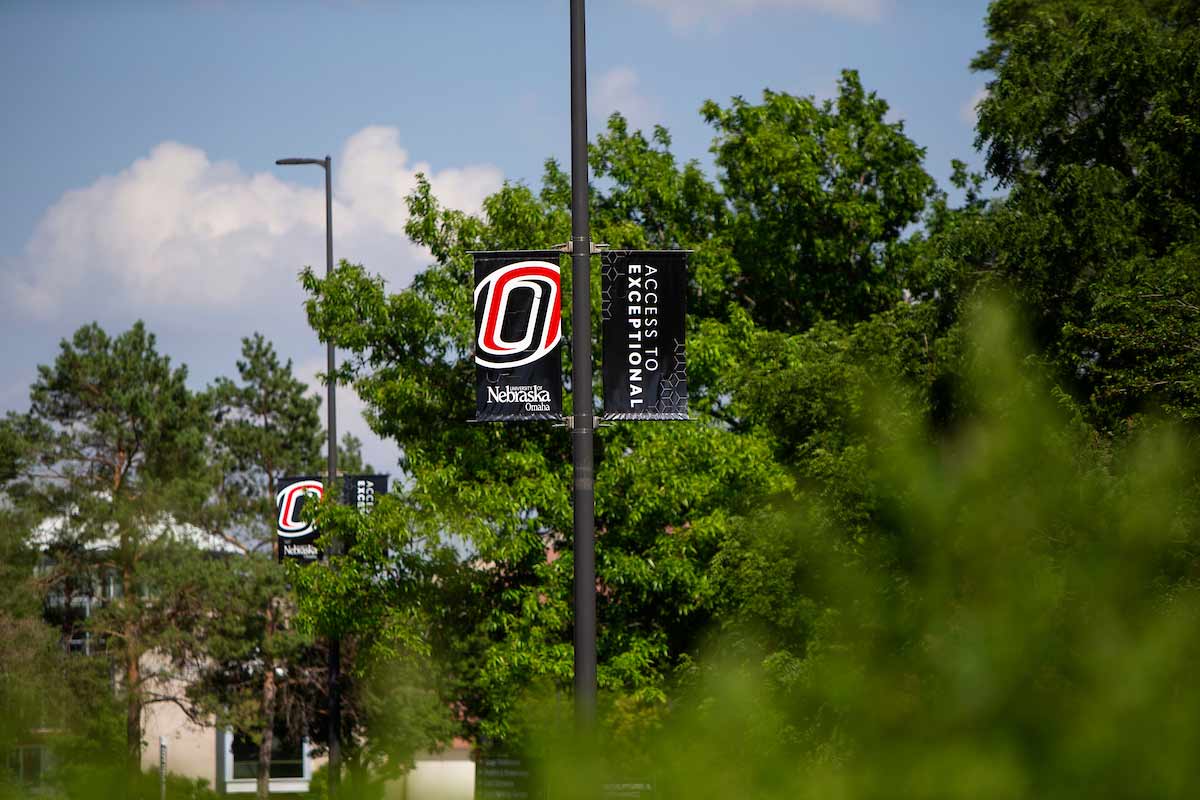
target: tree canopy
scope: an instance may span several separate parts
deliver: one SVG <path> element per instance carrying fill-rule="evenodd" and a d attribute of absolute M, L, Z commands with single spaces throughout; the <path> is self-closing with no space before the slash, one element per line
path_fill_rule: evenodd
<path fill-rule="evenodd" d="M 995 2 L 988 13 L 990 43 L 973 64 L 991 75 L 977 130 L 988 173 L 974 176 L 956 161 L 951 186 L 937 187 L 924 166 L 924 153 L 852 71 L 843 74 L 837 98 L 824 102 L 767 90 L 759 101 L 706 102 L 700 113 L 713 130 L 713 169 L 677 162 L 667 130 L 634 131 L 616 114 L 591 146 L 593 238 L 616 247 L 692 248 L 687 365 L 695 422 L 603 427 L 596 444 L 600 680 L 609 725 L 626 732 L 653 728 L 683 708 L 668 702 L 703 684 L 713 634 L 783 692 L 821 670 L 820 653 L 876 626 L 878 652 L 923 652 L 933 634 L 916 622 L 934 601 L 971 608 L 1005 563 L 960 597 L 945 595 L 920 564 L 984 524 L 975 515 L 1004 502 L 976 483 L 959 511 L 921 506 L 919 482 L 958 468 L 979 425 L 1031 427 L 1060 445 L 1063 459 L 1044 465 L 1046 488 L 1028 489 L 1051 509 L 1051 486 L 1104 485 L 1100 506 L 1133 502 L 1119 487 L 1140 481 L 1113 465 L 1137 451 L 1141 430 L 1169 421 L 1181 437 L 1194 436 L 1195 270 L 1196 23 L 1182 3 Z M 465 426 L 473 408 L 470 250 L 540 248 L 569 238 L 569 180 L 557 163 L 548 161 L 540 190 L 512 183 L 486 199 L 478 216 L 442 207 L 424 180 L 410 197 L 409 236 L 429 249 L 435 263 L 396 293 L 360 266 L 343 263 L 328 281 L 305 273 L 313 328 L 351 353 L 339 376 L 364 396 L 373 428 L 403 446 L 404 490 L 397 499 L 425 528 L 460 542 L 459 564 L 441 566 L 431 641 L 453 679 L 446 694 L 462 704 L 462 727 L 485 742 L 521 741 L 528 722 L 527 696 L 564 694 L 571 680 L 569 437 L 546 426 Z M 1057 523 L 1015 524 L 1014 539 L 1037 530 L 1092 530 L 1077 546 L 1048 555 L 1051 572 L 1109 548 L 1116 533 L 1068 515 Z M 1183 538 L 1145 563 L 1193 561 L 1192 479 L 1180 478 L 1167 524 Z M 879 604 L 847 609 L 820 576 L 868 574 Z M 776 720 L 790 732 L 782 740 L 842 752 L 834 716 L 802 731 L 800 718 Z M 1189 585 L 1184 573 L 1170 568 L 1147 584 L 1144 611 Z M 1010 308 L 1017 325 L 1004 342 L 989 334 L 996 302 Z M 1018 495 L 1028 481 L 987 459 Z M 1004 363 L 1005 387 L 980 369 Z M 921 456 L 880 459 L 902 444 Z M 909 665 L 914 677 L 940 668 L 931 661 Z M 826 694 L 814 707 L 850 709 Z M 988 180 L 1005 194 L 985 200 Z M 923 514 L 948 514 L 922 529 Z M 806 546 L 830 561 L 809 563 Z M 897 463 L 913 472 L 898 483 Z"/>
<path fill-rule="evenodd" d="M 994 0 L 987 16 L 988 43 L 971 64 L 989 80 L 976 127 L 984 174 L 952 161 L 950 186 L 936 185 L 921 147 L 852 69 L 829 101 L 777 91 L 704 103 L 699 116 L 712 130 L 711 162 L 679 162 L 668 130 L 635 131 L 616 113 L 590 145 L 592 237 L 615 248 L 689 248 L 688 376 L 691 422 L 602 425 L 595 438 L 600 750 L 628 770 L 652 770 L 688 797 L 1007 797 L 1075 794 L 1176 797 L 1195 793 L 1195 624 L 1200 614 L 1200 474 L 1196 458 L 1200 362 L 1200 16 L 1186 0 Z M 115 338 L 86 325 L 38 375 L 29 413 L 10 416 L 0 430 L 0 466 L 14 526 L 31 531 L 55 509 L 69 508 L 71 541 L 54 551 L 64 571 L 86 543 L 111 539 L 128 597 L 101 618 L 135 688 L 130 657 L 169 640 L 169 611 L 212 634 L 204 708 L 252 724 L 270 720 L 273 665 L 300 664 L 315 638 L 343 638 L 352 675 L 343 732 L 351 764 L 387 777 L 406 769 L 416 751 L 465 737 L 482 750 L 558 750 L 572 677 L 572 483 L 569 433 L 552 425 L 467 424 L 474 410 L 472 250 L 545 248 L 570 239 L 570 179 L 549 159 L 539 187 L 508 182 L 474 214 L 443 206 L 423 176 L 408 199 L 407 235 L 430 253 L 431 265 L 398 290 L 364 266 L 342 262 L 328 279 L 302 272 L 311 327 L 344 353 L 336 378 L 361 395 L 371 429 L 401 446 L 400 474 L 370 515 L 326 501 L 312 512 L 325 536 L 350 545 L 321 564 L 283 570 L 267 559 L 244 560 L 225 599 L 255 610 L 217 624 L 186 603 L 134 604 L 161 519 L 195 520 L 247 544 L 260 531 L 275 476 L 320 462 L 318 409 L 261 337 L 248 340 L 237 378 L 195 394 L 141 326 Z M 54 659 L 45 631 L 0 664 L 27 677 Z M 156 576 L 185 600 L 225 584 L 199 568 Z M 31 604 L 16 594 L 0 598 L 0 630 L 22 631 Z M 27 571 L 37 553 L 0 538 L 8 571 Z M 599 364 L 599 273 L 593 270 L 593 363 Z M 295 696 L 310 708 L 324 701 L 311 680 Z M 566 758 L 579 793 L 587 761 Z M 319 744 L 322 715 L 304 721 Z"/>

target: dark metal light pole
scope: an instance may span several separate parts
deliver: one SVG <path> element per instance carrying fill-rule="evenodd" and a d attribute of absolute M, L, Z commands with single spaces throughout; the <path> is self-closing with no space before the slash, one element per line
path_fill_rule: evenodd
<path fill-rule="evenodd" d="M 340 679 L 341 663 L 339 638 L 333 636 L 329 643 L 328 672 L 328 689 L 329 793 L 331 798 L 336 798 L 340 785 L 341 747 L 340 736 L 341 714 Z M 335 346 L 330 340 L 327 344 L 327 385 L 328 477 L 327 486 L 331 492 L 336 492 L 337 462 L 336 412 L 335 397 Z M 328 155 L 323 159 L 297 158 L 278 159 L 276 165 L 318 165 L 324 168 L 325 177 L 326 223 L 326 257 L 327 263 L 326 278 L 330 278 L 333 268 L 332 221 L 331 159 Z"/>
<path fill-rule="evenodd" d="M 572 0 L 570 5 L 572 240 L 572 365 L 573 409 L 572 432 L 574 481 L 574 583 L 575 617 L 574 660 L 576 719 L 580 727 L 591 727 L 596 715 L 596 598 L 595 577 L 593 436 L 594 432 L 590 300 L 590 268 L 591 246 L 589 211 L 584 0 Z"/>

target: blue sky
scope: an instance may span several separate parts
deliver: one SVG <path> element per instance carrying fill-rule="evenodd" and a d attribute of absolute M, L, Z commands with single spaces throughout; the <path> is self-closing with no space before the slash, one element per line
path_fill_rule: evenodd
<path fill-rule="evenodd" d="M 436 191 L 452 205 L 471 208 L 505 179 L 537 185 L 546 157 L 568 161 L 568 0 L 442 0 L 286 2 L 30 2 L 0 2 L 0 104 L 6 120 L 0 128 L 5 180 L 0 185 L 0 264 L 6 287 L 0 332 L 7 369 L 0 375 L 0 408 L 22 409 L 37 365 L 52 361 L 60 339 L 94 318 L 115 334 L 142 317 L 159 337 L 161 350 L 188 364 L 197 386 L 234 369 L 241 337 L 262 330 L 307 378 L 323 367 L 323 350 L 306 327 L 295 272 L 305 264 L 323 264 L 323 199 L 320 168 L 275 168 L 276 157 L 333 155 L 335 175 L 335 257 L 359 261 L 400 287 L 426 263 L 425 254 L 402 238 L 403 200 L 418 170 L 432 175 Z M 757 98 L 764 89 L 829 97 L 841 68 L 859 69 L 865 86 L 885 98 L 914 141 L 927 148 L 927 169 L 944 184 L 952 157 L 977 165 L 971 107 L 989 76 L 969 72 L 968 61 L 984 45 L 985 0 L 590 0 L 587 8 L 589 103 L 592 132 L 614 108 L 643 128 L 660 122 L 671 131 L 677 156 L 707 163 L 711 133 L 696 111 L 705 99 Z M 353 399 L 339 397 L 339 428 L 366 434 Z M 375 467 L 393 467 L 395 447 L 366 436 Z"/>

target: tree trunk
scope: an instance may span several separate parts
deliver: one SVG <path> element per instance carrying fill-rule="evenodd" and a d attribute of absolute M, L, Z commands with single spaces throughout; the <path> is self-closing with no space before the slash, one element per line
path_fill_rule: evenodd
<path fill-rule="evenodd" d="M 141 719 L 142 703 L 140 667 L 140 652 L 138 632 L 134 622 L 126 622 L 123 630 L 125 670 L 126 716 L 126 771 L 130 785 L 140 770 L 140 764 L 142 744 L 142 723 Z M 123 596 L 120 602 L 128 603 L 134 592 L 132 569 L 127 565 L 122 570 L 122 582 Z"/>
<path fill-rule="evenodd" d="M 140 665 L 135 651 L 131 650 L 127 653 L 126 664 L 126 753 L 127 769 L 131 776 L 137 774 L 140 770 L 142 739 L 141 713 L 142 707 L 139 685 L 140 677 Z"/>
<path fill-rule="evenodd" d="M 348 780 L 348 789 L 347 796 L 353 798 L 366 797 L 367 774 L 365 766 L 361 762 L 360 753 L 353 748 L 349 758 L 344 758 L 343 762 L 346 768 Z"/>
<path fill-rule="evenodd" d="M 75 595 L 69 577 L 63 580 L 63 618 L 60 635 L 61 643 L 64 652 L 70 652 L 70 646 L 75 630 L 75 624 L 71 617 L 71 612 Z"/>
<path fill-rule="evenodd" d="M 274 659 L 269 656 L 265 659 L 262 689 L 262 728 L 256 779 L 257 800 L 267 800 L 269 795 L 270 769 L 274 735 L 275 704 L 277 688 Z M 270 641 L 275 631 L 274 603 L 273 599 L 268 602 L 266 617 L 266 628 L 267 652 L 271 649 Z"/>

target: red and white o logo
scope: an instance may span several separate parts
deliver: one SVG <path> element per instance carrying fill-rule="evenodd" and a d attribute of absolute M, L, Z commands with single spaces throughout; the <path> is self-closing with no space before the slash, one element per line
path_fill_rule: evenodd
<path fill-rule="evenodd" d="M 557 345 L 561 337 L 560 298 L 560 274 L 558 265 L 543 261 L 522 261 L 501 268 L 489 274 L 475 286 L 474 297 L 478 333 L 475 360 L 480 366 L 503 369 L 531 363 L 543 357 Z"/>
<path fill-rule="evenodd" d="M 310 495 L 319 501 L 323 494 L 323 485 L 321 481 L 313 480 L 303 480 L 287 485 L 277 493 L 276 502 L 278 510 L 277 531 L 280 536 L 287 538 L 299 537 L 311 532 L 313 526 L 311 522 L 303 520 L 300 515 L 300 505 L 302 500 Z"/>

